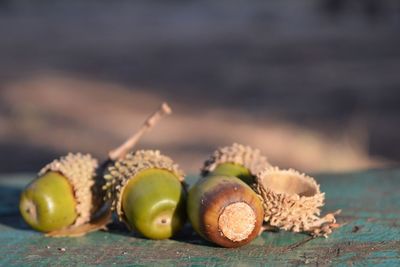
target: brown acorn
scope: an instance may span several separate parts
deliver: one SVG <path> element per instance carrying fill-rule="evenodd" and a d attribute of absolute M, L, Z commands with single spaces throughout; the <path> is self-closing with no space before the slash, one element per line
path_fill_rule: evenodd
<path fill-rule="evenodd" d="M 248 185 L 236 177 L 222 176 L 210 176 L 204 179 L 200 179 L 190 190 L 188 195 L 187 212 L 190 222 L 197 233 L 204 238 L 223 247 L 238 247 L 247 244 L 257 237 L 260 231 L 263 221 L 264 213 L 262 203 L 260 199 Z"/>

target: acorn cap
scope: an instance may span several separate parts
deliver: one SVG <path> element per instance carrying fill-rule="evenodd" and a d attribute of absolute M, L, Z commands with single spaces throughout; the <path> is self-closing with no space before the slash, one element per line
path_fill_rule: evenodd
<path fill-rule="evenodd" d="M 93 188 L 92 188 L 95 183 L 96 170 L 98 166 L 98 161 L 88 154 L 84 155 L 80 153 L 75 154 L 69 153 L 68 155 L 55 160 L 42 168 L 37 177 L 39 177 L 50 171 L 59 172 L 69 181 L 73 188 L 76 204 L 77 217 L 73 225 L 77 226 L 89 222 L 94 212 L 98 207 L 98 201 L 94 201 L 95 197 L 92 192 Z"/>
<path fill-rule="evenodd" d="M 201 170 L 202 176 L 206 176 L 210 172 L 211 172 L 219 165 L 223 163 L 233 163 L 241 165 L 248 169 L 252 176 L 256 176 L 259 172 L 267 167 L 271 166 L 266 157 L 261 154 L 260 150 L 251 148 L 251 147 L 235 143 L 233 145 L 220 148 L 215 151 L 209 159 L 205 161 L 203 168 Z"/>
<path fill-rule="evenodd" d="M 141 171 L 148 169 L 162 169 L 167 170 L 176 175 L 178 180 L 183 183 L 184 181 L 184 174 L 177 164 L 175 164 L 171 158 L 160 154 L 160 151 L 156 150 L 141 150 L 127 154 L 124 159 L 116 161 L 114 165 L 110 166 L 104 176 L 106 183 L 103 188 L 106 192 L 105 200 L 112 200 L 112 209 L 116 211 L 120 221 L 125 221 L 122 209 L 122 197 L 124 189 L 130 179 L 134 178 Z"/>
<path fill-rule="evenodd" d="M 320 217 L 320 209 L 324 204 L 325 193 L 321 193 L 319 184 L 311 177 L 291 169 L 287 170 L 281 170 L 277 167 L 270 167 L 260 172 L 257 176 L 256 180 L 255 191 L 259 194 L 263 201 L 265 215 L 264 220 L 271 226 L 290 231 L 297 232 L 307 232 L 314 236 L 326 236 L 331 233 L 332 228 L 335 228 L 335 222 L 334 214 L 329 214 L 324 217 Z"/>

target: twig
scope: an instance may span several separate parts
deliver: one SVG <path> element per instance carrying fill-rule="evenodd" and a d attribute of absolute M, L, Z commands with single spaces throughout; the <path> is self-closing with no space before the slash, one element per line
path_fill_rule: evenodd
<path fill-rule="evenodd" d="M 148 117 L 139 130 L 121 145 L 117 148 L 109 152 L 109 159 L 113 160 L 113 161 L 124 158 L 127 153 L 134 147 L 142 136 L 153 128 L 161 118 L 167 115 L 171 114 L 172 111 L 168 104 L 164 102 L 157 111 L 152 114 L 152 115 Z"/>

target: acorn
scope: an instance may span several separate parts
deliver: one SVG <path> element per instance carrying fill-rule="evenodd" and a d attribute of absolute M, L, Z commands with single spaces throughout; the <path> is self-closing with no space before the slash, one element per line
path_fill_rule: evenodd
<path fill-rule="evenodd" d="M 102 202 L 100 197 L 95 192 L 94 188 L 97 184 L 95 181 L 98 161 L 89 155 L 75 154 L 70 154 L 55 160 L 47 165 L 40 171 L 38 175 L 25 189 L 21 195 L 19 208 L 23 218 L 33 229 L 46 233 L 66 228 L 72 226 L 76 227 L 88 223 L 99 209 Z"/>
<path fill-rule="evenodd" d="M 186 221 L 185 204 L 186 198 L 184 180 L 184 173 L 172 159 L 159 153 L 159 151 L 147 150 L 141 150 L 126 155 L 122 160 L 116 161 L 114 165 L 110 166 L 105 176 L 106 182 L 104 189 L 107 193 L 106 198 L 113 200 L 112 209 L 116 211 L 117 216 L 130 230 L 138 232 L 147 238 L 154 239 L 166 239 L 171 237 L 177 233 L 182 227 Z"/>
<path fill-rule="evenodd" d="M 271 166 L 267 160 L 267 158 L 261 154 L 260 150 L 239 144 L 235 143 L 233 145 L 220 148 L 215 151 L 208 160 L 206 160 L 201 170 L 202 177 L 205 177 L 211 175 L 217 175 L 234 176 L 239 178 L 251 186 L 255 182 L 255 178 L 258 173 L 265 168 Z"/>
<path fill-rule="evenodd" d="M 59 237 L 64 236 L 80 236 L 95 230 L 104 229 L 111 220 L 110 200 L 104 202 L 104 198 L 105 191 L 101 189 L 105 183 L 103 176 L 105 170 L 116 161 L 123 159 L 143 135 L 153 127 L 162 117 L 171 113 L 171 110 L 167 103 L 163 103 L 157 111 L 148 117 L 140 129 L 120 146 L 110 152 L 107 160 L 102 163 L 99 168 L 97 160 L 88 155 L 76 154 L 70 154 L 54 161 L 44 167 L 39 173 L 37 178 L 28 185 L 21 195 L 20 202 L 20 211 L 24 219 L 32 228 L 42 232 L 45 232 L 47 236 Z"/>
<path fill-rule="evenodd" d="M 214 175 L 198 181 L 189 191 L 187 205 L 187 211 L 188 217 L 195 231 L 204 238 L 220 246 L 229 248 L 242 246 L 250 242 L 257 237 L 260 232 L 263 222 L 264 212 L 261 200 L 253 190 L 244 182 L 237 177 L 229 176 L 220 176 Z"/>
<path fill-rule="evenodd" d="M 320 191 L 320 187 L 314 178 L 299 172 L 292 169 L 286 170 L 282 170 L 277 167 L 269 167 L 260 172 L 257 176 L 255 190 L 263 200 L 264 214 L 264 221 L 270 226 L 289 231 L 296 232 L 303 232 L 308 233 L 313 236 L 322 236 L 326 237 L 331 234 L 333 229 L 340 226 L 336 223 L 335 215 L 339 214 L 340 210 L 333 213 L 329 213 L 323 217 L 320 217 L 321 209 L 324 204 L 325 194 Z"/>

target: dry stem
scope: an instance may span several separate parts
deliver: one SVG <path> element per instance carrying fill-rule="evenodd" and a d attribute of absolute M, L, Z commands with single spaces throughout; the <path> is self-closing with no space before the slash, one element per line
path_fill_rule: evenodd
<path fill-rule="evenodd" d="M 117 148 L 109 152 L 109 159 L 114 160 L 112 161 L 118 160 L 124 158 L 127 153 L 133 148 L 144 134 L 152 129 L 157 123 L 160 119 L 166 115 L 171 114 L 172 110 L 166 102 L 163 102 L 159 109 L 146 119 L 146 120 L 138 131 Z"/>

